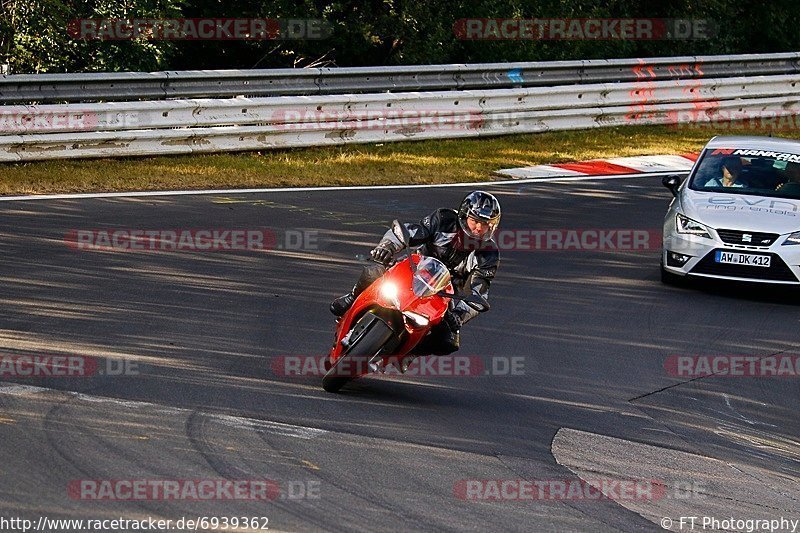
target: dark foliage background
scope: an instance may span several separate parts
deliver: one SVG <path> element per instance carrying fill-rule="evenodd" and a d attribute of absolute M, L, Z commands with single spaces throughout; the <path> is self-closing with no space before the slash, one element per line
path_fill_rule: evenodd
<path fill-rule="evenodd" d="M 598 2 L 585 0 L 137 0 L 0 0 L 0 64 L 8 64 L 13 73 L 98 71 L 302 67 L 312 65 L 343 66 L 491 62 L 745 53 L 788 51 L 800 49 L 800 27 L 792 17 L 798 4 L 793 0 L 773 0 L 761 3 L 744 0 L 644 0 L 613 0 Z M 176 18 L 180 17 L 295 18 L 324 19 L 332 29 L 331 36 L 321 40 L 213 41 L 115 41 L 75 40 L 67 32 L 68 21 L 78 18 Z M 627 17 L 705 19 L 716 27 L 716 34 L 710 39 L 657 41 L 463 41 L 454 36 L 453 25 L 460 18 L 608 18 Z"/>

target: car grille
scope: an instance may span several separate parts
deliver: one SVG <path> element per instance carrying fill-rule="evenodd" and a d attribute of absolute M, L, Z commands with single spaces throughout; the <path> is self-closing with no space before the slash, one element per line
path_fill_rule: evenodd
<path fill-rule="evenodd" d="M 723 229 L 718 229 L 717 232 L 723 242 L 730 244 L 753 246 L 762 246 L 766 247 L 772 245 L 779 236 L 778 234 L 746 231 Z"/>
<path fill-rule="evenodd" d="M 791 270 L 778 255 L 772 253 L 760 255 L 768 255 L 772 258 L 769 268 L 753 266 L 718 263 L 714 262 L 715 254 L 720 249 L 715 249 L 706 255 L 690 272 L 690 274 L 704 274 L 727 277 L 747 278 L 757 280 L 798 282 L 798 280 Z M 722 251 L 729 252 L 734 250 L 724 250 Z M 740 253 L 748 253 L 746 250 Z"/>

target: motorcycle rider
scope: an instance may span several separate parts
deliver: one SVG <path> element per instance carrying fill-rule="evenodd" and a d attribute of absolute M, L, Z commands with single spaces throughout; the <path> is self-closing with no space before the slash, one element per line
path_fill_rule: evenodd
<path fill-rule="evenodd" d="M 439 259 L 449 268 L 456 293 L 463 293 L 469 290 L 486 298 L 499 263 L 499 250 L 493 238 L 500 221 L 501 211 L 499 201 L 491 194 L 477 190 L 468 194 L 461 202 L 459 210 L 440 208 L 417 223 L 404 223 L 410 235 L 410 247 L 423 246 L 421 254 Z M 451 300 L 447 312 L 441 322 L 432 328 L 430 334 L 412 351 L 416 354 L 447 355 L 459 349 L 461 326 L 479 314 L 464 302 Z M 353 304 L 357 296 L 385 273 L 386 267 L 404 246 L 390 229 L 370 253 L 371 259 L 376 263 L 365 266 L 359 279 L 349 293 L 334 300 L 330 307 L 332 314 L 342 316 Z"/>

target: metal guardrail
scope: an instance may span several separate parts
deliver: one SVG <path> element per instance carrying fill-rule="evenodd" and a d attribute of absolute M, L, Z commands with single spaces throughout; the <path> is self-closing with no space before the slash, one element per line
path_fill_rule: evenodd
<path fill-rule="evenodd" d="M 294 97 L 207 99 L 146 101 L 79 104 L 70 105 L 0 106 L 0 134 L 4 116 L 32 118 L 27 121 L 20 121 L 16 134 L 31 134 L 175 128 L 272 124 L 277 130 L 281 127 L 300 129 L 304 123 L 312 129 L 330 126 L 361 128 L 366 120 L 409 123 L 415 119 L 437 119 L 441 121 L 460 116 L 473 120 L 485 114 L 516 113 L 546 110 L 625 107 L 633 113 L 641 106 L 685 102 L 694 105 L 699 102 L 771 97 L 800 98 L 800 74 L 752 78 L 727 78 L 703 81 L 687 80 L 565 86 L 528 89 L 511 89 L 375 94 L 353 96 L 337 95 Z M 59 117 L 59 120 L 38 120 L 34 117 Z"/>
<path fill-rule="evenodd" d="M 720 115 L 792 114 L 800 111 L 800 74 L 749 79 L 745 78 L 670 81 L 498 90 L 338 96 L 215 99 L 35 106 L 11 106 L 0 109 L 0 127 L 3 111 L 25 112 L 50 119 L 28 129 L 0 136 L 0 161 L 202 153 L 410 140 L 472 137 L 637 124 L 676 124 L 709 121 Z"/>
<path fill-rule="evenodd" d="M 800 73 L 800 52 L 722 56 L 694 56 L 659 58 L 514 63 L 438 65 L 379 67 L 205 71 L 172 71 L 145 73 L 124 72 L 114 73 L 10 75 L 0 76 L 0 104 L 65 102 L 120 101 L 145 99 L 246 97 L 364 93 L 518 88 L 624 82 L 753 76 Z"/>
<path fill-rule="evenodd" d="M 637 124 L 677 124 L 711 121 L 720 116 L 794 115 L 800 112 L 800 53 L 694 58 L 695 63 L 683 63 L 687 58 L 672 58 L 528 64 L 514 83 L 531 85 L 508 89 L 498 73 L 514 65 L 460 65 L 447 72 L 436 66 L 368 69 L 335 69 L 335 76 L 326 78 L 328 94 L 293 95 L 293 91 L 302 93 L 312 86 L 321 91 L 322 77 L 306 71 L 269 71 L 276 96 L 139 100 L 135 97 L 161 91 L 166 73 L 102 75 L 76 75 L 66 86 L 59 84 L 70 75 L 29 76 L 25 79 L 38 80 L 40 94 L 64 95 L 79 88 L 76 76 L 126 101 L 0 106 L 0 162 L 58 159 L 222 152 L 426 139 L 460 138 Z M 177 72 L 181 94 L 205 93 L 216 83 L 221 95 L 239 91 L 246 77 L 240 72 L 202 74 Z M 447 90 L 385 92 L 389 78 L 395 82 L 392 89 L 425 83 L 432 87 L 447 86 Z M 339 94 L 346 87 L 354 87 L 360 81 L 364 94 Z M 587 83 L 594 76 L 613 79 L 612 83 Z M 259 71 L 251 72 L 260 82 L 269 79 Z M 384 77 L 367 76 L 365 72 L 384 72 Z M 101 93 L 84 88 L 90 99 Z M 494 67 L 497 77 L 486 76 Z"/>
<path fill-rule="evenodd" d="M 477 118 L 462 115 L 449 120 L 447 128 L 443 130 L 438 120 L 421 120 L 414 124 L 387 128 L 378 120 L 355 129 L 337 123 L 308 127 L 266 125 L 69 133 L 0 136 L 0 161 L 26 161 L 33 160 L 205 153 L 233 151 L 278 149 L 300 147 L 449 138 L 461 138 L 628 125 L 675 124 L 676 129 L 687 122 L 708 119 L 714 116 L 699 112 L 693 103 L 654 104 L 634 114 L 625 106 L 542 110 L 513 113 L 486 113 Z M 800 113 L 800 102 L 794 100 L 789 107 L 784 97 L 720 102 L 714 112 Z"/>

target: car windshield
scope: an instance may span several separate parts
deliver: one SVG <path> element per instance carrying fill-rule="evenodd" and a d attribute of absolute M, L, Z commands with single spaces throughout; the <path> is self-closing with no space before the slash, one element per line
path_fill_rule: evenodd
<path fill-rule="evenodd" d="M 449 271 L 445 265 L 437 259 L 430 257 L 422 257 L 417 264 L 417 269 L 413 279 L 412 289 L 415 295 L 421 298 L 437 293 L 445 289 L 450 282 L 451 278 Z"/>
<path fill-rule="evenodd" d="M 800 199 L 800 155 L 791 153 L 762 150 L 742 149 L 714 149 L 706 152 L 700 161 L 689 186 L 692 190 Z"/>

